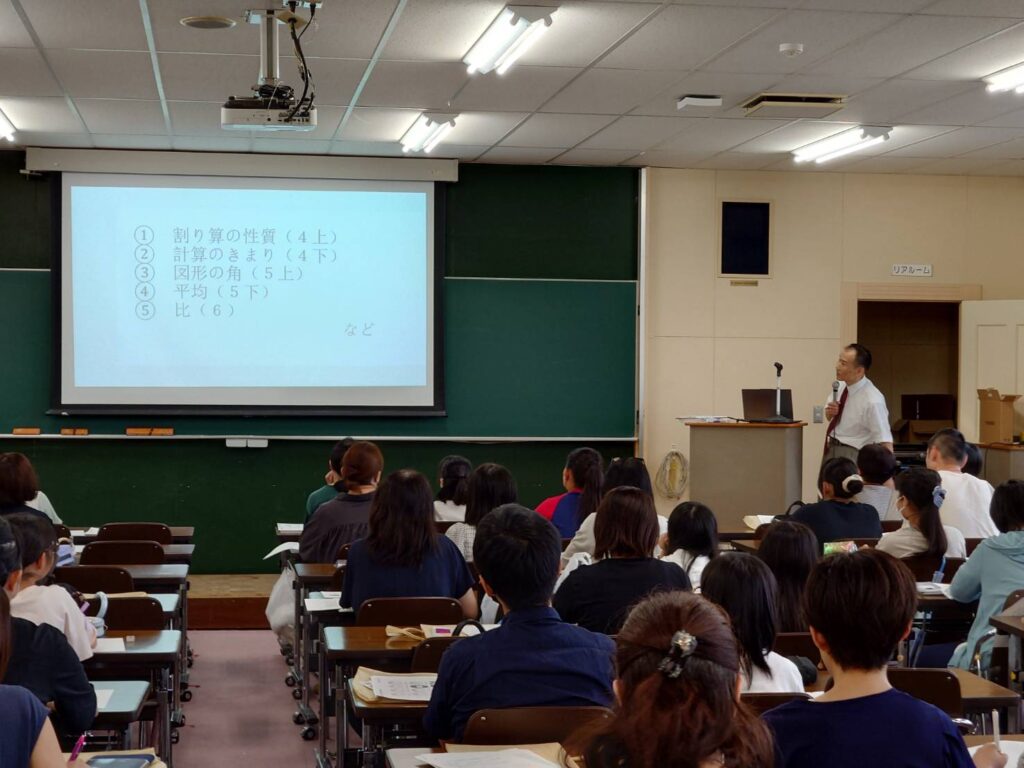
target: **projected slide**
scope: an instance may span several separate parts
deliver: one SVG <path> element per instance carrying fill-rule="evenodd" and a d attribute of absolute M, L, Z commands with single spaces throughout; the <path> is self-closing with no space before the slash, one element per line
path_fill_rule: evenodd
<path fill-rule="evenodd" d="M 63 208 L 61 393 L 63 404 L 290 406 L 433 406 L 433 186 L 421 183 L 136 176 L 64 174 Z"/>

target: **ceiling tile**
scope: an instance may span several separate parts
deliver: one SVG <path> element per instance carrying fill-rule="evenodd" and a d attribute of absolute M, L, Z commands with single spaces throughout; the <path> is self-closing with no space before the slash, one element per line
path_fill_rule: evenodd
<path fill-rule="evenodd" d="M 1016 159 L 1024 158 L 1024 138 L 1020 138 L 996 144 L 969 152 L 963 157 L 978 157 L 991 158 L 995 160 Z"/>
<path fill-rule="evenodd" d="M 491 145 L 473 145 L 451 144 L 444 142 L 435 149 L 429 156 L 430 157 L 457 159 L 465 161 L 474 161 L 489 149 Z"/>
<path fill-rule="evenodd" d="M 158 95 L 150 55 L 142 52 L 78 50 L 48 50 L 47 55 L 55 72 L 69 94 L 75 98 L 101 98 L 156 99 Z"/>
<path fill-rule="evenodd" d="M 852 154 L 847 162 L 833 164 L 836 168 L 846 173 L 903 173 L 920 164 L 921 160 L 917 158 L 902 158 L 889 155 L 863 158 Z"/>
<path fill-rule="evenodd" d="M 633 110 L 634 114 L 649 115 L 718 116 L 774 85 L 780 78 L 776 75 L 710 73 L 701 71 L 684 77 L 653 99 Z M 678 98 L 687 94 L 709 94 L 718 95 L 723 98 L 723 106 L 718 108 L 688 107 L 681 111 L 676 106 Z"/>
<path fill-rule="evenodd" d="M 811 143 L 854 127 L 856 123 L 845 123 L 807 120 L 789 124 L 755 138 L 739 146 L 736 151 L 743 153 L 759 152 L 770 153 L 787 153 Z"/>
<path fill-rule="evenodd" d="M 851 4 L 851 0 L 807 0 L 802 7 L 812 9 L 850 10 L 852 4 L 858 11 L 867 12 L 910 13 L 918 11 L 935 1 L 933 0 L 856 0 Z"/>
<path fill-rule="evenodd" d="M 1015 95 L 1011 98 L 1006 99 L 1007 104 L 1011 103 L 1019 108 L 982 123 L 980 124 L 987 127 L 1020 127 L 1024 128 L 1024 100 L 1019 96 Z"/>
<path fill-rule="evenodd" d="M 173 146 L 172 138 L 165 135 L 119 134 L 100 134 L 92 133 L 93 144 L 98 148 L 123 149 L 172 150 Z"/>
<path fill-rule="evenodd" d="M 407 4 L 384 50 L 383 58 L 390 60 L 460 61 L 505 5 L 501 0 L 418 0 Z"/>
<path fill-rule="evenodd" d="M 558 165 L 585 165 L 614 166 L 626 161 L 638 153 L 630 150 L 596 149 L 575 148 L 557 157 L 555 161 Z"/>
<path fill-rule="evenodd" d="M 456 111 L 470 110 L 493 110 L 534 111 L 583 70 L 574 68 L 528 66 L 516 66 L 503 76 L 471 77 L 451 104 Z"/>
<path fill-rule="evenodd" d="M 964 80 L 975 81 L 995 72 L 1020 63 L 1024 60 L 1024 21 L 1015 27 L 1004 30 L 988 38 L 941 57 L 908 73 L 908 77 L 938 80 Z M 1020 6 L 1024 10 L 1024 2 Z"/>
<path fill-rule="evenodd" d="M 634 153 L 647 149 L 668 139 L 691 125 L 697 118 L 675 117 L 653 117 L 627 116 L 621 118 L 583 143 L 580 147 L 592 150 L 629 150 Z"/>
<path fill-rule="evenodd" d="M 0 108 L 7 116 L 19 131 L 55 133 L 84 133 L 83 127 L 63 98 L 40 98 L 14 97 L 0 99 Z"/>
<path fill-rule="evenodd" d="M 620 114 L 627 112 L 648 101 L 680 78 L 677 72 L 594 68 L 585 72 L 543 105 L 543 111 L 548 112 L 603 114 Z"/>
<path fill-rule="evenodd" d="M 313 26 L 302 38 L 302 44 L 307 56 L 366 59 L 371 57 L 397 5 L 398 0 L 329 0 L 317 14 Z M 282 41 L 282 51 L 292 49 Z"/>
<path fill-rule="evenodd" d="M 398 142 L 420 114 L 420 110 L 386 109 L 358 107 L 353 111 L 346 124 L 337 137 L 341 142 Z"/>
<path fill-rule="evenodd" d="M 900 122 L 928 124 L 966 125 L 976 125 L 1015 110 L 1017 105 L 1010 94 L 992 94 L 987 92 L 984 86 L 979 83 L 957 95 L 945 100 L 920 109 L 899 115 L 896 119 Z"/>
<path fill-rule="evenodd" d="M 900 79 L 892 79 L 851 97 L 838 115 L 844 119 L 864 123 L 879 123 L 883 124 L 895 122 L 898 117 L 948 99 L 972 89 L 974 85 L 969 83 Z"/>
<path fill-rule="evenodd" d="M 91 133 L 115 135 L 120 134 L 166 134 L 166 128 L 160 103 L 155 101 L 100 99 L 78 99 L 76 105 Z"/>
<path fill-rule="evenodd" d="M 63 0 L 23 0 L 22 5 L 32 25 L 44 48 L 82 48 L 116 50 L 148 50 L 140 8 L 138 0 L 106 0 L 101 4 L 74 2 Z"/>
<path fill-rule="evenodd" d="M 350 103 L 355 90 L 367 66 L 368 61 L 352 59 L 339 59 L 309 58 L 308 62 L 316 91 L 316 103 L 321 105 L 346 106 Z M 297 71 L 282 65 L 283 77 L 287 83 L 293 86 L 297 97 L 301 94 L 302 83 Z"/>
<path fill-rule="evenodd" d="M 174 149 L 180 151 L 208 151 L 251 152 L 252 139 L 247 135 L 239 136 L 208 135 L 200 136 L 187 136 L 174 136 L 173 141 Z"/>
<path fill-rule="evenodd" d="M 550 147 L 554 145 L 568 148 L 576 145 L 610 123 L 613 118 L 599 115 L 551 114 L 539 113 L 532 116 L 503 141 L 503 145 L 518 147 Z"/>
<path fill-rule="evenodd" d="M 990 158 L 947 158 L 943 159 L 930 160 L 912 168 L 912 173 L 917 174 L 964 175 L 978 172 L 999 162 Z"/>
<path fill-rule="evenodd" d="M 8 0 L 1 0 L 0 5 L 0 47 L 32 47 L 34 44 L 31 37 L 23 25 L 21 20 Z"/>
<path fill-rule="evenodd" d="M 919 142 L 951 132 L 958 129 L 951 126 L 909 125 L 897 125 L 893 129 L 888 140 L 879 145 L 874 146 L 857 153 L 849 155 L 849 161 L 845 158 L 829 165 L 836 166 L 854 161 L 859 158 L 888 154 L 895 150 L 904 148 Z"/>
<path fill-rule="evenodd" d="M 1018 138 L 1024 138 L 1024 129 L 1000 128 L 967 127 L 955 130 L 948 133 L 900 148 L 892 150 L 886 154 L 897 156 L 933 158 L 943 158 L 955 156 L 967 152 Z"/>
<path fill-rule="evenodd" d="M 929 14 L 935 14 L 959 16 L 990 16 L 1008 18 L 1012 17 L 1024 18 L 1024 7 L 1019 0 L 970 0 L 969 4 L 960 0 L 937 0 L 924 11 Z"/>
<path fill-rule="evenodd" d="M 650 150 L 624 162 L 630 166 L 644 166 L 674 168 L 694 168 L 701 162 L 712 156 L 711 152 Z"/>
<path fill-rule="evenodd" d="M 322 154 L 328 154 L 331 142 L 329 140 L 313 139 L 287 138 L 289 139 L 255 137 L 252 141 L 252 148 L 253 152 L 270 153 Z"/>
<path fill-rule="evenodd" d="M 33 48 L 0 48 L 0 96 L 63 96 L 62 92 L 55 79 L 51 75 L 38 51 Z"/>
<path fill-rule="evenodd" d="M 766 9 L 734 8 L 699 6 L 669 6 L 601 61 L 601 66 L 634 69 L 688 70 L 693 68 L 739 40 L 775 15 L 774 11 Z"/>
<path fill-rule="evenodd" d="M 785 159 L 785 155 L 781 153 L 757 153 L 735 152 L 725 152 L 713 156 L 699 163 L 694 167 L 704 169 L 729 170 L 759 170 Z"/>
<path fill-rule="evenodd" d="M 724 53 L 705 68 L 709 71 L 775 73 L 790 73 L 802 69 L 845 46 L 893 23 L 893 18 L 890 14 L 840 13 L 825 11 L 791 11 Z M 781 42 L 802 42 L 806 47 L 800 56 L 786 57 L 778 51 Z"/>
<path fill-rule="evenodd" d="M 204 0 L 201 9 L 182 3 L 157 2 L 148 2 L 156 50 L 162 52 L 198 52 L 228 54 L 234 53 L 255 55 L 259 53 L 260 40 L 257 26 L 246 23 L 243 17 L 244 11 L 248 6 L 235 0 Z M 237 21 L 236 25 L 229 29 L 206 30 L 186 27 L 180 23 L 180 19 L 192 15 L 222 16 Z M 282 51 L 287 49 L 282 45 Z"/>
<path fill-rule="evenodd" d="M 982 175 L 993 176 L 1024 176 L 1024 160 L 1012 160 L 998 163 L 986 169 Z"/>
<path fill-rule="evenodd" d="M 239 55 L 161 53 L 158 58 L 166 99 L 223 102 L 230 96 L 242 97 L 251 95 L 251 87 L 257 80 L 259 73 L 259 56 Z"/>
<path fill-rule="evenodd" d="M 657 149 L 695 154 L 707 154 L 730 150 L 758 136 L 787 124 L 790 121 L 762 119 L 733 119 L 709 118 L 695 122 L 680 134 L 659 145 Z"/>
<path fill-rule="evenodd" d="M 919 15 L 905 18 L 863 42 L 849 47 L 823 62 L 812 67 L 811 72 L 827 74 L 841 74 L 854 72 L 861 76 L 876 77 L 893 77 L 920 66 L 951 51 L 974 42 L 1013 24 L 1010 20 L 986 18 L 961 18 Z"/>
<path fill-rule="evenodd" d="M 485 150 L 499 141 L 527 117 L 529 113 L 463 113 L 456 120 L 456 126 L 445 139 L 444 144 L 482 145 Z"/>
<path fill-rule="evenodd" d="M 564 149 L 540 148 L 508 147 L 499 146 L 491 149 L 480 158 L 477 162 L 492 163 L 514 163 L 537 164 L 544 163 L 562 153 Z"/>
<path fill-rule="evenodd" d="M 538 43 L 531 48 L 520 60 L 520 64 L 535 64 L 582 67 L 590 64 L 631 29 L 659 7 L 658 3 L 643 4 L 637 3 L 601 3 L 576 1 L 562 2 L 559 9 L 553 17 L 553 24 Z"/>
<path fill-rule="evenodd" d="M 39 146 L 48 147 L 61 147 L 90 148 L 94 146 L 91 135 L 84 133 L 58 133 L 42 131 L 19 131 L 16 135 L 15 145 L 21 147 Z"/>
<path fill-rule="evenodd" d="M 381 157 L 404 156 L 401 145 L 397 141 L 391 142 L 371 142 L 339 141 L 332 142 L 330 153 L 334 155 L 359 156 L 377 156 Z"/>
<path fill-rule="evenodd" d="M 446 108 L 449 101 L 468 78 L 463 63 L 409 62 L 380 61 L 376 65 L 359 100 L 359 105 L 385 107 L 397 107 L 442 110 Z"/>

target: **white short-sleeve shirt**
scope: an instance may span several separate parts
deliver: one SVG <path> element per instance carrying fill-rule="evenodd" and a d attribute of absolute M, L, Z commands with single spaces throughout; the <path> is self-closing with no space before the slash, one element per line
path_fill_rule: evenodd
<path fill-rule="evenodd" d="M 772 651 L 765 656 L 770 671 L 770 675 L 757 667 L 752 667 L 752 675 L 749 681 L 744 680 L 743 693 L 802 693 L 805 689 L 799 670 L 793 662 L 778 653 Z"/>
<path fill-rule="evenodd" d="M 848 387 L 849 392 L 840 421 L 833 434 L 836 440 L 858 450 L 868 444 L 881 443 L 893 443 L 893 438 L 885 398 L 866 376 L 855 384 Z M 838 396 L 842 398 L 842 389 Z"/>
<path fill-rule="evenodd" d="M 946 492 L 946 496 L 940 508 L 940 516 L 943 524 L 957 529 L 967 538 L 986 538 L 1000 534 L 990 515 L 990 507 L 994 488 L 986 481 L 965 473 L 939 470 L 942 486 Z"/>
<path fill-rule="evenodd" d="M 82 612 L 72 597 L 62 586 L 41 586 L 33 585 L 20 590 L 11 601 L 11 613 L 13 617 L 21 618 L 38 625 L 49 624 L 63 633 L 79 659 L 83 661 L 92 657 L 96 634 L 95 627 Z"/>

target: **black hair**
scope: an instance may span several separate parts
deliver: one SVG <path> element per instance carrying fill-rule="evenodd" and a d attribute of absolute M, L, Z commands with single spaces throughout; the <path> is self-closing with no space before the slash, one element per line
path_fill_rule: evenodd
<path fill-rule="evenodd" d="M 823 493 L 823 486 L 826 482 L 832 485 L 834 496 L 839 499 L 850 499 L 864 489 L 864 483 L 858 473 L 856 465 L 849 458 L 837 457 L 828 460 L 822 465 L 819 476 L 818 487 Z"/>
<path fill-rule="evenodd" d="M 844 349 L 854 351 L 854 364 L 858 367 L 863 367 L 866 373 L 871 368 L 872 362 L 872 355 L 869 349 L 865 346 L 858 343 L 851 343 Z"/>
<path fill-rule="evenodd" d="M 518 502 L 516 481 L 509 470 L 503 466 L 495 463 L 485 463 L 478 466 L 471 474 L 467 486 L 467 495 L 465 521 L 467 525 L 476 526 L 492 510 L 502 505 Z"/>
<path fill-rule="evenodd" d="M 11 574 L 22 569 L 21 560 L 17 539 L 8 520 L 8 516 L 0 516 L 0 592 L 3 592 L 3 585 Z"/>
<path fill-rule="evenodd" d="M 952 428 L 945 428 L 934 433 L 928 442 L 928 449 L 935 448 L 944 459 L 963 465 L 967 457 L 967 442 L 964 436 L 959 430 Z"/>
<path fill-rule="evenodd" d="M 21 557 L 21 565 L 23 569 L 35 562 L 47 551 L 55 548 L 57 543 L 56 531 L 50 520 L 40 515 L 28 513 L 14 513 L 6 517 L 15 537 Z"/>
<path fill-rule="evenodd" d="M 777 625 L 775 606 L 777 587 L 774 576 L 766 564 L 755 556 L 744 553 L 725 553 L 710 562 L 705 568 L 701 577 L 702 596 L 721 606 L 731 618 L 733 628 L 745 655 L 743 666 L 749 682 L 753 667 L 770 674 L 770 670 L 766 657 L 774 643 Z"/>
<path fill-rule="evenodd" d="M 1024 481 L 1013 479 L 1000 484 L 994 491 L 990 507 L 990 516 L 1001 533 L 1024 529 Z"/>
<path fill-rule="evenodd" d="M 713 559 L 718 553 L 717 521 L 712 511 L 705 505 L 698 502 L 688 501 L 675 506 L 668 520 L 668 537 L 666 555 L 681 549 L 695 556 L 704 556 Z"/>
<path fill-rule="evenodd" d="M 350 446 L 356 441 L 351 437 L 347 437 L 334 444 L 329 455 L 329 466 L 336 474 L 340 475 L 341 471 L 342 461 L 344 455 Z"/>
<path fill-rule="evenodd" d="M 600 502 L 604 483 L 603 460 L 599 452 L 591 448 L 583 447 L 574 450 L 568 454 L 565 467 L 571 473 L 575 486 L 582 492 L 580 499 L 577 516 L 577 523 L 581 523 L 586 517 L 595 512 Z"/>
<path fill-rule="evenodd" d="M 643 459 L 639 457 L 615 458 L 609 462 L 604 473 L 604 482 L 602 490 L 602 497 L 610 491 L 618 487 L 627 486 L 639 488 L 653 496 L 653 488 L 648 470 Z"/>
<path fill-rule="evenodd" d="M 487 514 L 478 524 L 473 546 L 473 560 L 482 577 L 498 596 L 513 610 L 547 605 L 551 599 L 558 574 L 561 552 L 561 537 L 553 524 L 533 511 L 517 504 L 503 504 Z"/>
<path fill-rule="evenodd" d="M 877 485 L 882 485 L 894 476 L 898 468 L 898 463 L 893 452 L 883 445 L 875 443 L 863 446 L 858 453 L 856 465 L 865 482 Z"/>
<path fill-rule="evenodd" d="M 437 501 L 448 502 L 461 506 L 467 504 L 468 494 L 468 479 L 473 466 L 467 458 L 457 455 L 448 455 L 441 460 L 438 470 L 441 486 L 436 496 Z"/>
<path fill-rule="evenodd" d="M 813 531 L 804 524 L 788 520 L 774 522 L 767 526 L 757 553 L 775 575 L 777 586 L 776 613 L 778 632 L 807 632 L 808 626 L 803 607 L 803 596 L 807 578 L 820 557 L 821 548 Z"/>
<path fill-rule="evenodd" d="M 967 442 L 965 445 L 967 459 L 962 469 L 964 473 L 972 475 L 976 477 L 980 477 L 984 465 L 982 454 L 978 446 L 973 443 Z"/>
<path fill-rule="evenodd" d="M 924 554 L 935 556 L 944 556 L 948 545 L 947 538 L 940 519 L 939 506 L 945 494 L 941 486 L 941 478 L 936 471 L 920 467 L 911 467 L 897 476 L 895 482 L 897 492 L 910 502 L 919 513 L 917 528 L 928 541 L 928 548 Z"/>
<path fill-rule="evenodd" d="M 433 499 L 429 483 L 423 475 L 413 470 L 404 469 L 391 473 L 379 486 L 372 501 L 369 516 L 369 533 L 366 539 L 368 551 L 377 563 L 417 568 L 423 561 L 427 553 L 437 547 L 438 536 L 434 521 Z"/>

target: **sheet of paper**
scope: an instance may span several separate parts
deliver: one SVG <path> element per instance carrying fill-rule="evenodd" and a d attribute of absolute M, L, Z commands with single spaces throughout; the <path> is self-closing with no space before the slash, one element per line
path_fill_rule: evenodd
<path fill-rule="evenodd" d="M 310 612 L 316 612 L 334 610 L 338 610 L 340 607 L 339 603 L 340 595 L 339 598 L 305 598 L 305 609 Z"/>
<path fill-rule="evenodd" d="M 441 637 L 449 637 L 453 635 L 456 625 L 434 625 L 422 624 L 421 628 L 426 638 Z M 479 629 L 474 625 L 466 625 L 461 632 L 459 636 L 473 636 L 480 633 Z M 485 631 L 489 631 L 500 626 L 496 624 L 484 624 L 483 626 Z"/>
<path fill-rule="evenodd" d="M 266 560 L 276 556 L 283 552 L 299 552 L 299 542 L 284 542 L 272 549 L 263 559 Z"/>
<path fill-rule="evenodd" d="M 431 694 L 436 681 L 436 674 L 434 675 L 371 676 L 370 683 L 376 696 L 393 700 L 406 701 L 419 701 L 426 702 L 430 700 Z"/>
<path fill-rule="evenodd" d="M 917 582 L 917 592 L 922 595 L 939 595 L 950 596 L 950 585 L 932 582 Z"/>
<path fill-rule="evenodd" d="M 1016 741 L 1010 741 L 1005 739 L 1000 741 L 1000 750 L 1009 757 L 1007 765 L 1011 767 L 1018 765 L 1018 761 L 1024 756 L 1024 742 Z M 970 747 L 968 752 L 973 756 L 981 747 Z"/>
<path fill-rule="evenodd" d="M 108 706 L 114 691 L 111 689 L 94 688 L 97 702 L 97 708 L 101 711 Z"/>
<path fill-rule="evenodd" d="M 320 591 L 320 596 L 324 598 L 339 599 L 341 595 L 341 591 Z"/>
<path fill-rule="evenodd" d="M 277 523 L 277 530 L 281 533 L 303 533 L 304 525 L 300 523 Z"/>
<path fill-rule="evenodd" d="M 417 756 L 417 759 L 435 768 L 557 768 L 557 764 L 544 759 L 535 753 L 522 749 L 506 749 L 495 751 L 425 754 Z"/>
<path fill-rule="evenodd" d="M 99 531 L 99 527 L 91 527 L 89 528 L 77 528 L 71 529 L 72 535 L 85 536 L 94 536 L 98 535 Z"/>
<path fill-rule="evenodd" d="M 96 645 L 94 649 L 95 653 L 104 653 L 125 652 L 126 648 L 124 638 L 119 637 L 111 638 L 107 637 L 97 638 Z"/>
<path fill-rule="evenodd" d="M 770 515 L 749 515 L 742 518 L 744 523 L 752 530 L 756 530 L 759 525 L 765 524 L 769 524 L 774 520 L 774 516 Z"/>
<path fill-rule="evenodd" d="M 74 545 L 74 553 L 76 557 L 80 557 L 84 550 L 85 545 Z"/>

